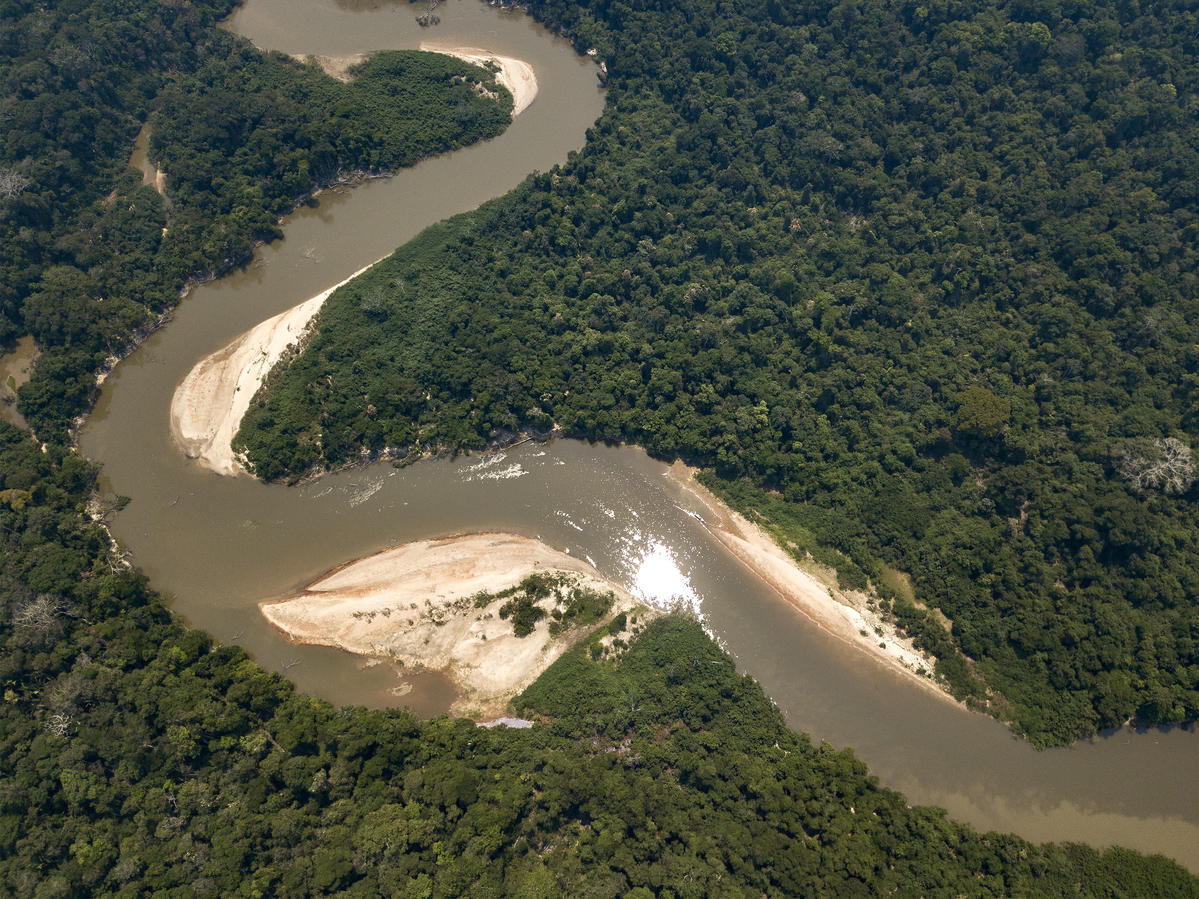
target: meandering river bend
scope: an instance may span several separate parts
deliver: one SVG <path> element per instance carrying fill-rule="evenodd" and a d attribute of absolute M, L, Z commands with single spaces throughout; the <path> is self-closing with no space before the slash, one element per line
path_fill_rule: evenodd
<path fill-rule="evenodd" d="M 134 500 L 111 524 L 114 534 L 187 622 L 247 648 L 262 665 L 288 675 L 300 689 L 341 704 L 408 705 L 425 715 L 443 711 L 453 696 L 452 686 L 438 674 L 401 672 L 384 663 L 371 666 L 336 650 L 290 645 L 263 622 L 256 604 L 309 581 L 330 567 L 403 541 L 464 531 L 499 530 L 526 534 L 593 561 L 603 574 L 631 584 L 647 553 L 667 554 L 686 578 L 711 632 L 780 705 L 792 726 L 839 746 L 852 746 L 884 784 L 904 791 L 911 802 L 939 805 L 980 829 L 1014 830 L 1031 839 L 1119 844 L 1170 855 L 1199 872 L 1199 735 L 1182 729 L 1138 733 L 1128 729 L 1063 750 L 1036 752 L 996 722 L 946 703 L 815 628 L 726 552 L 690 514 L 690 500 L 665 476 L 666 466 L 635 449 L 596 447 L 570 441 L 515 447 L 502 456 L 429 462 L 398 471 L 385 464 L 336 474 L 296 489 L 213 475 L 184 458 L 169 441 L 168 412 L 172 390 L 196 361 L 257 323 L 307 298 L 403 243 L 427 226 L 514 188 L 529 171 L 550 169 L 580 147 L 604 103 L 593 63 L 519 13 L 500 11 L 470 0 L 453 0 L 439 7 L 440 26 L 421 30 L 408 3 L 313 0 L 248 0 L 228 25 L 266 49 L 334 56 L 385 48 L 415 48 L 423 38 L 482 48 L 529 61 L 537 72 L 541 93 L 503 136 L 426 162 L 391 179 L 322 194 L 319 205 L 289 217 L 284 240 L 259 250 L 250 268 L 191 292 L 172 321 L 114 370 L 81 436 L 81 449 L 104 466 L 104 488 Z"/>

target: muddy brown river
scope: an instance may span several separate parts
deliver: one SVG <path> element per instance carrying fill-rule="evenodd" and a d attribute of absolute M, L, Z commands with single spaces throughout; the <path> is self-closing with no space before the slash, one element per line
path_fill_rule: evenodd
<path fill-rule="evenodd" d="M 285 239 L 261 249 L 248 269 L 195 290 L 181 303 L 173 321 L 116 368 L 81 436 L 82 451 L 104 465 L 104 488 L 133 499 L 111 524 L 114 534 L 187 623 L 245 647 L 260 663 L 291 678 L 299 688 L 339 704 L 408 706 L 425 715 L 447 709 L 453 686 L 438 674 L 405 672 L 330 649 L 290 645 L 267 625 L 256 610 L 259 600 L 280 596 L 339 563 L 412 539 L 483 530 L 519 532 L 592 561 L 603 574 L 633 587 L 648 557 L 669 559 L 670 590 L 690 596 L 712 634 L 771 695 L 796 729 L 856 751 L 885 785 L 904 791 L 911 802 L 938 805 L 979 829 L 1013 830 L 1031 839 L 1120 844 L 1169 855 L 1199 872 L 1199 738 L 1192 730 L 1121 731 L 1065 749 L 1037 753 L 1000 724 L 939 699 L 813 626 L 722 548 L 690 514 L 689 499 L 665 476 L 666 466 L 635 449 L 592 446 L 572 441 L 522 445 L 489 457 L 428 462 L 398 470 L 384 464 L 346 471 L 294 489 L 211 474 L 183 457 L 170 441 L 168 412 L 172 391 L 195 362 L 255 324 L 338 282 L 434 223 L 508 191 L 534 170 L 547 170 L 580 148 L 604 105 L 595 64 L 518 12 L 504 12 L 470 0 L 453 0 L 438 7 L 441 25 L 421 30 L 408 3 L 250 0 L 228 24 L 263 48 L 333 56 L 385 48 L 415 48 L 423 39 L 485 49 L 531 62 L 541 87 L 535 102 L 498 139 L 423 162 L 391 179 L 330 192 L 286 221 Z"/>

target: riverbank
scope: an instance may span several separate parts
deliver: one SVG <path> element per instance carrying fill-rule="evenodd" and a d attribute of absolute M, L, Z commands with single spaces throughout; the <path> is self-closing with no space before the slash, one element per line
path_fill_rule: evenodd
<path fill-rule="evenodd" d="M 482 49 L 441 45 L 435 42 L 425 41 L 418 46 L 421 51 L 445 54 L 484 67 L 491 65 L 497 66 L 496 80 L 512 93 L 513 101 L 512 116 L 517 116 L 531 105 L 538 93 L 538 84 L 535 71 L 528 62 L 510 57 L 498 55 Z"/>
<path fill-rule="evenodd" d="M 616 597 L 605 619 L 639 607 L 639 601 L 617 584 L 604 580 L 591 565 L 533 539 L 510 534 L 488 533 L 413 542 L 340 566 L 291 596 L 260 603 L 261 614 L 293 642 L 337 647 L 358 655 L 387 658 L 411 668 L 445 670 L 463 692 L 451 709 L 458 714 L 489 716 L 502 713 L 510 699 L 530 684 L 569 647 L 591 631 L 586 627 L 570 629 L 555 636 L 550 634 L 551 616 L 540 620 L 526 637 L 515 637 L 512 620 L 499 616 L 504 597 L 480 605 L 477 597 L 509 590 L 531 574 L 567 576 L 577 586 Z"/>
<path fill-rule="evenodd" d="M 672 482 L 705 507 L 700 523 L 734 556 L 768 584 L 791 605 L 824 631 L 874 658 L 890 670 L 918 683 L 926 690 L 950 702 L 958 703 L 932 676 L 935 660 L 919 650 L 879 610 L 866 593 L 838 588 L 836 574 L 813 563 L 801 563 L 783 549 L 762 529 L 731 508 L 695 479 L 696 470 L 677 460 L 667 473 Z"/>
<path fill-rule="evenodd" d="M 301 343 L 312 320 L 331 294 L 381 260 L 376 260 L 342 281 L 289 309 L 262 322 L 219 350 L 203 358 L 190 370 L 173 394 L 170 407 L 171 434 L 186 455 L 217 474 L 232 475 L 245 473 L 244 467 L 232 448 L 232 441 L 253 398 L 273 367 L 281 361 L 290 348 Z"/>

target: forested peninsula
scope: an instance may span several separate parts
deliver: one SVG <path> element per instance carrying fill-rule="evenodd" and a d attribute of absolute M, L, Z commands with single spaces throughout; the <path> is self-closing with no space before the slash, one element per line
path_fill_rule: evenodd
<path fill-rule="evenodd" d="M 0 4 L 0 49 L 5 93 L 0 118 L 0 345 L 31 333 L 42 353 L 31 380 L 20 391 L 20 409 L 41 439 L 64 439 L 73 419 L 90 404 L 96 373 L 125 351 L 134 335 L 155 327 L 187 283 L 211 279 L 249 261 L 254 243 L 279 237 L 278 219 L 324 186 L 385 173 L 431 155 L 497 135 L 510 121 L 511 98 L 489 72 L 448 56 L 406 51 L 377 54 L 359 67 L 351 84 L 340 83 L 310 64 L 255 50 L 247 41 L 213 26 L 236 6 L 229 0 L 163 6 L 142 2 L 106 4 L 69 0 L 48 7 L 22 2 Z M 150 157 L 169 179 L 169 203 L 126 164 L 134 137 L 143 123 L 150 124 Z M 485 85 L 498 101 L 482 96 L 477 85 Z"/>
<path fill-rule="evenodd" d="M 1054 3 L 589 3 L 541 1 L 530 9 L 607 63 L 609 104 L 580 155 L 489 206 L 434 228 L 328 302 L 307 353 L 275 378 L 243 423 L 239 440 L 260 477 L 289 479 L 376 453 L 405 458 L 469 449 L 557 426 L 565 435 L 642 444 L 653 454 L 711 468 L 710 486 L 799 549 L 837 567 L 847 585 L 879 589 L 906 630 L 939 658 L 938 673 L 960 697 L 1005 719 L 1039 745 L 1060 744 L 1133 719 L 1152 724 L 1193 721 L 1199 713 L 1199 514 L 1192 456 L 1199 432 L 1199 217 L 1199 74 L 1190 4 Z M 915 598 L 891 586 L 896 568 L 911 575 Z"/>
<path fill-rule="evenodd" d="M 538 722 L 529 730 L 481 729 L 468 721 L 333 706 L 303 695 L 234 648 L 184 628 L 112 541 L 102 522 L 123 500 L 99 495 L 96 470 L 69 446 L 70 425 L 94 396 L 95 375 L 162 319 L 188 282 L 219 276 L 277 233 L 277 217 L 324 185 L 376 173 L 502 130 L 511 108 L 484 71 L 446 58 L 381 53 L 350 85 L 338 85 L 313 66 L 258 52 L 214 26 L 234 5 L 226 0 L 179 3 L 0 0 L 0 343 L 32 333 L 42 353 L 19 399 L 34 434 L 0 422 L 0 875 L 0 893 L 18 896 L 122 895 L 683 896 L 892 892 L 904 895 L 1197 895 L 1199 882 L 1173 862 L 1120 849 L 1033 845 L 1011 835 L 978 833 L 879 786 L 849 752 L 819 746 L 786 728 L 776 707 L 691 621 L 670 616 L 655 622 L 617 659 L 583 645 L 561 659 L 516 701 L 514 710 Z M 468 249 L 471 222 L 505 222 L 487 239 L 527 242 L 519 258 L 548 261 L 543 223 L 519 218 L 524 203 L 550 196 L 567 174 L 532 180 L 517 196 L 436 232 L 410 252 L 444 266 L 445 234 Z M 650 14 L 614 5 L 608 25 L 565 8 L 536 10 L 613 59 L 612 24 L 677 23 L 683 14 L 666 6 Z M 829 505 L 798 502 L 789 486 L 782 495 L 747 493 L 801 511 L 771 519 L 824 547 L 838 546 L 821 523 Z M 550 398 L 493 421 L 465 416 L 473 429 L 445 447 L 486 443 L 498 428 L 551 418 L 571 424 Z M 638 134 L 612 120 L 639 101 L 617 78 L 612 110 L 594 135 L 599 151 L 620 137 L 658 187 L 667 184 L 635 151 Z M 168 173 L 170 205 L 127 164 L 134 134 L 151 122 L 151 158 Z M 770 483 L 747 451 L 744 472 L 720 468 L 729 490 Z M 957 444 L 966 484 L 985 474 L 983 451 Z M 645 94 L 646 142 L 659 133 L 660 94 Z M 767 31 L 794 13 L 770 6 L 760 23 Z M 1166 493 L 1127 494 L 1127 502 L 1166 501 Z M 627 411 L 613 397 L 611 434 Z M 849 553 L 858 567 L 884 555 Z M 377 107 L 399 108 L 413 97 L 405 118 Z M 740 322 L 730 306 L 717 322 Z"/>

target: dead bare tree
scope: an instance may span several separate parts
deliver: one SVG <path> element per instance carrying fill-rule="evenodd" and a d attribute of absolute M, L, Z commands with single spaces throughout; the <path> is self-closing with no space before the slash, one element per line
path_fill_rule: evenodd
<path fill-rule="evenodd" d="M 1194 481 L 1194 466 L 1191 447 L 1175 437 L 1155 438 L 1151 441 L 1128 441 L 1116 449 L 1113 454 L 1117 475 L 1131 483 L 1139 491 L 1150 489 L 1159 489 L 1168 494 L 1180 495 L 1186 492 Z"/>
<path fill-rule="evenodd" d="M 35 646 L 45 643 L 62 631 L 68 618 L 74 617 L 77 611 L 74 605 L 62 596 L 45 593 L 19 603 L 13 611 L 12 622 L 14 633 L 24 644 Z"/>
<path fill-rule="evenodd" d="M 0 199 L 11 199 L 18 196 L 31 184 L 30 180 L 14 169 L 0 167 Z"/>

